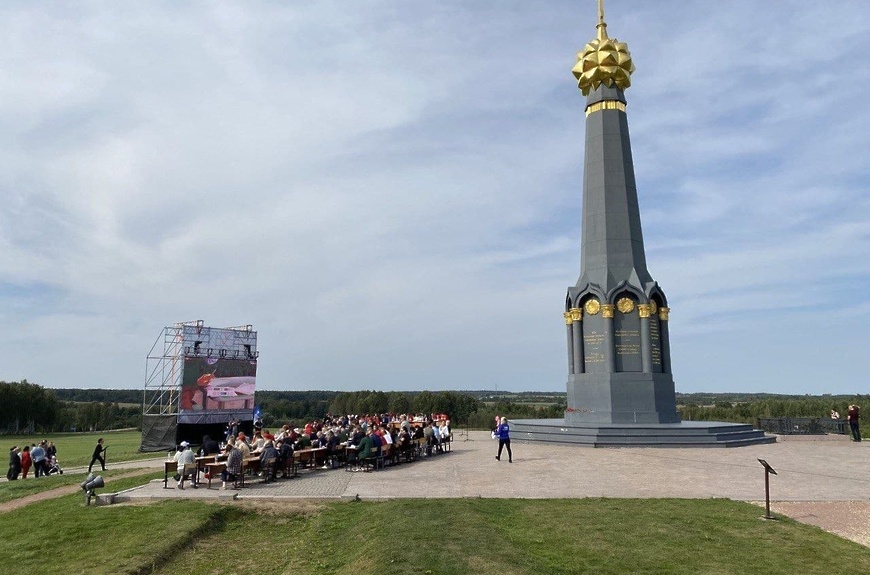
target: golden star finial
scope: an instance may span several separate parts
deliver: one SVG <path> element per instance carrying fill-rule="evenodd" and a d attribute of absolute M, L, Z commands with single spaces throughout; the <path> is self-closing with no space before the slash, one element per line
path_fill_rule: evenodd
<path fill-rule="evenodd" d="M 587 95 L 602 85 L 609 87 L 617 87 L 624 90 L 631 85 L 630 76 L 635 70 L 627 45 L 607 36 L 604 14 L 603 0 L 598 0 L 598 12 L 597 37 L 586 45 L 582 51 L 577 54 L 577 62 L 572 71 L 583 94 Z"/>

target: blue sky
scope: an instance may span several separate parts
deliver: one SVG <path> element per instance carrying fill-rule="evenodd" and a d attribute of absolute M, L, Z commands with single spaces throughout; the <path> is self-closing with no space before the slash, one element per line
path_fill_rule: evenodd
<path fill-rule="evenodd" d="M 198 318 L 215 327 L 252 323 L 259 334 L 259 388 L 357 390 L 488 389 L 564 391 L 567 367 L 562 309 L 566 289 L 578 277 L 585 102 L 570 75 L 576 53 L 595 35 L 596 2 L 163 2 L 5 3 L 0 14 L 0 379 L 58 387 L 142 388 L 146 355 L 164 326 Z M 863 1 L 606 1 L 609 34 L 628 44 L 637 68 L 626 96 L 649 270 L 668 295 L 674 376 L 678 392 L 867 393 L 870 305 L 864 296 L 870 279 L 870 174 L 867 151 L 870 36 L 870 5 Z"/>

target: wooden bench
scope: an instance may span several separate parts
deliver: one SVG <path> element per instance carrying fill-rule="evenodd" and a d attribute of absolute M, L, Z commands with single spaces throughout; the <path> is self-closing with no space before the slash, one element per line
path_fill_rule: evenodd
<path fill-rule="evenodd" d="M 420 437 L 412 440 L 412 445 L 414 445 L 415 460 L 420 459 L 425 455 L 428 443 L 426 437 Z"/>
<path fill-rule="evenodd" d="M 174 460 L 169 460 L 164 462 L 164 489 L 168 488 L 168 481 L 169 473 L 177 471 L 177 462 Z"/>
<path fill-rule="evenodd" d="M 215 462 L 211 463 L 206 463 L 206 474 L 208 482 L 207 488 L 210 489 L 212 480 L 219 476 L 226 468 L 226 462 Z"/>
<path fill-rule="evenodd" d="M 375 456 L 375 469 L 385 469 L 386 462 L 389 458 L 392 446 L 393 445 L 384 443 L 376 453 Z"/>
<path fill-rule="evenodd" d="M 295 452 L 288 458 L 280 460 L 279 468 L 282 473 L 282 478 L 290 478 L 295 477 L 296 473 L 295 466 Z"/>
<path fill-rule="evenodd" d="M 263 475 L 263 483 L 267 483 L 277 479 L 277 465 L 278 459 L 276 457 L 267 459 L 260 464 L 260 469 Z"/>
<path fill-rule="evenodd" d="M 257 457 L 249 457 L 242 460 L 241 472 L 237 477 L 237 486 L 241 488 L 245 487 L 245 477 L 248 472 L 251 472 L 254 476 L 260 469 L 260 459 Z"/>

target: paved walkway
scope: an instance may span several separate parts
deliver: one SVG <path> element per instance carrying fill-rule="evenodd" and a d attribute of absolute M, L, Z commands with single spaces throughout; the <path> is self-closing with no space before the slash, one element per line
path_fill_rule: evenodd
<path fill-rule="evenodd" d="M 160 480 L 119 495 L 117 501 L 174 498 L 222 498 L 288 500 L 303 498 L 343 498 L 380 499 L 414 497 L 571 498 L 594 497 L 658 498 L 723 498 L 755 502 L 764 501 L 764 471 L 757 459 L 765 459 L 779 474 L 770 478 L 770 492 L 773 510 L 870 546 L 870 442 L 852 443 L 845 436 L 803 437 L 781 437 L 779 443 L 736 448 L 594 448 L 514 442 L 514 463 L 494 460 L 497 444 L 486 432 L 473 432 L 455 438 L 452 452 L 377 472 L 353 473 L 341 469 L 306 471 L 296 478 L 265 484 L 256 481 L 240 491 L 221 491 L 216 481 L 211 489 L 164 489 Z M 148 463 L 162 467 L 162 459 Z"/>
<path fill-rule="evenodd" d="M 253 483 L 237 493 L 240 498 L 267 497 L 356 497 L 378 499 L 412 497 L 493 497 L 516 498 L 638 497 L 719 498 L 754 501 L 764 498 L 764 471 L 757 459 L 765 459 L 779 474 L 771 477 L 771 501 L 853 501 L 870 499 L 870 442 L 854 443 L 838 436 L 827 436 L 819 440 L 786 438 L 774 444 L 734 448 L 609 448 L 605 449 L 517 442 L 513 444 L 514 462 L 495 461 L 497 442 L 490 439 L 488 432 L 472 432 L 454 441 L 453 452 L 371 473 L 352 473 L 342 470 L 304 471 L 299 477 L 268 484 Z M 202 491 L 201 496 L 218 496 L 217 481 L 212 489 L 188 490 L 163 489 L 161 480 L 126 493 L 125 497 L 160 498 L 192 495 L 193 491 Z M 163 465 L 160 459 L 146 462 L 130 462 L 132 466 Z M 427 485 L 425 492 L 420 491 L 420 485 Z"/>

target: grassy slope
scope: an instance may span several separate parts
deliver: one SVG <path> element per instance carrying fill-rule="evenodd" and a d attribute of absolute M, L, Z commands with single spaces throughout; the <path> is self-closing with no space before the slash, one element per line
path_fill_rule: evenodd
<path fill-rule="evenodd" d="M 846 565 L 851 573 L 870 573 L 870 549 L 790 520 L 762 521 L 759 507 L 725 500 L 636 500 L 606 499 L 546 500 L 455 499 L 347 503 L 274 502 L 222 504 L 183 500 L 140 505 L 85 506 L 81 493 L 35 503 L 24 508 L 0 514 L 0 566 L 13 564 L 22 572 L 38 571 L 45 566 L 46 544 L 51 550 L 51 570 L 64 573 L 115 574 L 119 573 L 202 574 L 335 574 L 346 573 L 527 575 L 658 573 L 689 574 L 830 574 L 833 565 Z M 118 491 L 162 475 L 152 472 L 137 478 L 112 481 L 112 491 Z"/>
<path fill-rule="evenodd" d="M 115 573 L 134 572 L 142 566 L 151 564 L 170 550 L 172 545 L 185 543 L 193 533 L 199 531 L 212 520 L 216 510 L 224 514 L 234 511 L 230 508 L 212 508 L 188 501 L 179 502 L 171 517 L 178 527 L 175 531 L 168 529 L 160 505 L 133 507 L 109 507 L 85 506 L 83 494 L 78 493 L 32 504 L 16 510 L 0 514 L 0 565 L 19 565 L 33 572 L 80 573 Z M 131 488 L 159 475 L 152 472 L 137 478 L 119 480 L 113 483 L 113 490 Z M 159 537 L 152 539 L 148 534 L 152 526 Z"/>
<path fill-rule="evenodd" d="M 283 573 L 304 574 L 360 572 L 463 574 L 676 573 L 745 574 L 831 573 L 832 566 L 848 566 L 851 573 L 870 573 L 870 550 L 791 520 L 761 522 L 758 507 L 722 500 L 493 500 L 489 499 L 421 500 L 307 505 L 307 513 L 298 513 L 299 503 L 266 504 L 255 509 L 237 504 L 228 506 L 190 501 L 171 501 L 138 506 L 85 507 L 80 493 L 38 503 L 0 515 L 0 565 L 16 564 L 23 573 L 44 566 L 46 541 L 50 541 L 52 568 L 58 572 L 119 573 L 181 573 Z M 63 484 L 78 483 L 82 478 L 65 475 L 44 480 L 0 484 L 0 502 Z M 86 465 L 98 433 L 50 436 L 70 460 Z M 119 454 L 137 455 L 139 432 L 102 433 Z M 153 475 L 111 482 L 112 492 L 140 484 Z M 226 570 L 227 557 L 232 557 L 233 569 Z M 4 438 L 21 444 L 22 437 Z"/>
<path fill-rule="evenodd" d="M 80 485 L 86 477 L 82 472 L 77 474 L 52 475 L 45 479 L 40 478 L 39 480 L 31 479 L 0 483 L 0 503 L 17 499 L 69 485 Z M 105 472 L 99 471 L 95 473 L 101 476 L 109 483 L 116 476 L 128 474 L 135 471 L 130 469 L 109 469 Z M 120 491 L 113 482 L 111 492 Z M 149 469 L 147 473 L 151 474 L 155 473 L 153 469 Z M 158 475 L 162 479 L 163 475 L 162 470 Z"/>

